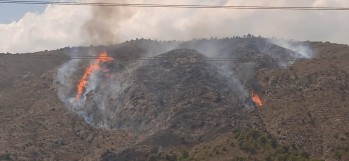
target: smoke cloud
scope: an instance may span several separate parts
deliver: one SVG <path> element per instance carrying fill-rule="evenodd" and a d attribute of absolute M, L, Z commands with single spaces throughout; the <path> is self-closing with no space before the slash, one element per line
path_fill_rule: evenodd
<path fill-rule="evenodd" d="M 338 16 L 338 11 L 325 12 L 315 11 L 307 12 L 301 11 L 272 11 L 205 9 L 191 9 L 147 8 L 100 7 L 82 6 L 55 6 L 49 5 L 43 14 L 28 13 L 20 21 L 0 25 L 0 33 L 2 37 L 0 41 L 0 52 L 31 52 L 41 50 L 58 48 L 67 46 L 88 45 L 107 45 L 141 37 L 166 40 L 185 40 L 204 37 L 228 37 L 250 33 L 256 35 L 262 35 L 307 40 L 327 40 L 345 43 L 349 43 L 346 37 L 344 36 L 349 25 L 345 20 L 349 17 L 345 15 Z M 121 80 L 124 74 L 114 75 L 110 73 L 98 72 L 91 74 L 88 79 L 88 85 L 80 100 L 75 99 L 74 92 L 78 78 L 72 76 L 78 72 L 81 61 L 74 59 L 61 66 L 58 70 L 57 76 L 59 97 L 71 111 L 83 117 L 86 122 L 98 127 L 108 128 L 108 119 L 112 117 L 107 108 L 109 102 L 117 100 L 119 94 L 127 85 Z M 220 0 L 212 2 L 212 0 L 200 0 L 172 1 L 154 0 L 151 3 L 190 4 L 235 5 L 304 6 L 344 6 L 349 4 L 343 0 L 332 1 L 324 0 L 314 0 L 305 2 L 300 0 L 271 2 L 264 0 L 260 1 L 244 0 Z M 249 96 L 249 91 L 244 85 L 253 77 L 257 67 L 255 63 L 247 62 L 238 65 L 216 64 L 221 73 L 226 75 L 228 82 L 240 96 L 242 100 Z M 232 54 L 228 55 L 225 51 L 226 46 L 222 46 L 218 43 L 207 42 L 197 46 L 176 44 L 172 47 L 186 47 L 195 49 L 209 57 L 235 56 L 233 50 L 229 50 Z M 290 55 L 291 58 L 309 58 L 313 56 L 312 51 L 305 46 L 294 42 L 275 40 L 271 40 L 270 43 L 292 50 L 297 54 Z M 150 0 L 125 1 L 119 3 L 150 3 Z M 283 62 L 278 65 L 286 66 L 293 62 L 287 60 Z M 239 69 L 241 73 L 236 73 L 233 69 Z M 241 77 L 236 76 L 245 73 L 249 73 Z M 73 57 L 75 51 L 70 53 Z M 333 25 L 340 23 L 344 25 Z"/>
<path fill-rule="evenodd" d="M 96 7 L 90 7 L 90 15 L 86 22 L 83 22 L 81 29 L 81 37 L 83 37 L 85 41 L 84 44 L 101 45 L 109 45 L 114 44 L 120 42 L 120 37 L 119 39 L 120 32 L 119 28 L 122 23 L 128 19 L 132 18 L 131 8 L 113 7 Z M 109 1 L 93 0 L 87 2 L 98 2 L 100 3 L 107 2 Z"/>
<path fill-rule="evenodd" d="M 41 50 L 61 48 L 68 46 L 74 46 L 96 44 L 107 44 L 118 43 L 123 41 L 142 37 L 146 38 L 166 40 L 188 40 L 193 38 L 212 37 L 229 37 L 235 35 L 244 35 L 250 33 L 256 35 L 261 35 L 271 37 L 281 37 L 299 40 L 329 41 L 341 43 L 349 43 L 346 35 L 349 24 L 347 20 L 349 16 L 348 14 L 341 14 L 345 11 L 308 11 L 252 10 L 203 9 L 146 8 L 116 7 L 67 6 L 55 6 L 49 5 L 43 13 L 28 13 L 21 19 L 15 22 L 8 24 L 0 24 L 0 52 L 32 52 Z M 349 6 L 349 2 L 345 0 L 311 0 L 307 1 L 299 0 L 290 1 L 282 0 L 277 2 L 264 0 L 257 1 L 247 0 L 220 0 L 216 1 L 208 0 L 188 0 L 184 1 L 154 0 L 136 0 L 132 1 L 128 0 L 124 0 L 119 3 L 150 3 L 173 4 L 198 4 L 221 5 L 256 5 L 279 6 L 337 6 L 344 7 Z"/>

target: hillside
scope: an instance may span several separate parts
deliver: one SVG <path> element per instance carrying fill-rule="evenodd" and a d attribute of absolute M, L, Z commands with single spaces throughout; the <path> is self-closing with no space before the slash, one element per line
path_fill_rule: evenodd
<path fill-rule="evenodd" d="M 252 37 L 227 39 L 160 42 L 142 39 L 111 46 L 67 48 L 57 50 L 18 55 L 0 54 L 0 152 L 0 160 L 180 160 L 287 160 L 309 160 L 313 159 L 336 160 L 348 160 L 349 129 L 347 124 L 349 120 L 348 93 L 349 47 L 344 45 L 316 42 L 302 42 L 302 45 L 308 45 L 315 53 L 313 58 L 306 58 L 298 51 L 286 48 L 270 42 L 266 39 Z M 76 85 L 86 69 L 94 60 L 88 58 L 93 57 L 105 50 L 114 61 L 101 64 L 102 71 L 96 74 L 99 82 L 86 96 L 83 108 L 59 97 L 61 90 L 64 99 L 76 96 Z M 86 58 L 79 61 L 74 68 L 75 72 L 62 81 L 59 76 L 59 72 L 74 57 Z M 264 105 L 260 107 L 252 102 L 250 95 L 252 90 L 261 95 Z"/>

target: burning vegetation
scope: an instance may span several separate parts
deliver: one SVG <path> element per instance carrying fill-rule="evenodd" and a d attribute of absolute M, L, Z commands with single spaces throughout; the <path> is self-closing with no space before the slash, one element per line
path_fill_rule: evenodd
<path fill-rule="evenodd" d="M 177 98 L 185 95 L 192 100 L 191 106 L 200 103 L 204 106 L 213 107 L 217 104 L 226 104 L 230 107 L 260 108 L 264 106 L 263 101 L 251 82 L 254 82 L 256 71 L 267 68 L 276 68 L 280 65 L 290 64 L 293 62 L 284 62 L 300 56 L 295 52 L 272 44 L 268 39 L 260 38 L 234 38 L 221 40 L 195 40 L 187 42 L 179 42 L 161 43 L 144 39 L 127 42 L 122 46 L 108 49 L 109 55 L 105 52 L 100 53 L 96 60 L 92 60 L 77 82 L 73 76 L 79 70 L 80 60 L 71 60 L 60 68 L 57 78 L 62 83 L 58 92 L 61 100 L 75 113 L 84 118 L 86 122 L 96 127 L 105 127 L 114 129 L 143 130 L 157 130 L 153 122 L 161 122 L 165 126 L 170 121 L 164 121 L 160 118 L 166 118 L 175 104 L 179 104 L 183 98 Z M 201 91 L 199 93 L 185 90 L 188 87 L 195 87 Z M 139 42 L 144 43 L 140 50 L 132 51 Z M 176 110 L 190 108 L 184 105 L 176 107 Z M 220 41 L 225 41 L 223 47 L 216 44 Z M 118 61 L 114 62 L 111 56 L 118 57 Z M 288 59 L 272 59 L 278 56 Z M 253 54 L 245 49 L 253 49 Z M 208 93 L 204 98 L 200 93 Z M 229 57 L 236 57 L 230 61 Z M 150 58 L 143 62 L 143 58 Z M 130 50 L 125 50 L 128 46 Z M 86 98 L 87 93 L 90 97 Z"/>
<path fill-rule="evenodd" d="M 260 107 L 264 106 L 263 105 L 262 99 L 260 97 L 254 90 L 252 90 L 250 95 L 253 102 Z"/>
<path fill-rule="evenodd" d="M 89 66 L 85 71 L 77 86 L 77 90 L 76 99 L 78 102 L 80 98 L 86 87 L 88 83 L 89 76 L 95 72 L 101 70 L 101 65 L 102 63 L 109 62 L 113 61 L 113 58 L 109 57 L 106 52 L 102 52 L 94 63 Z"/>

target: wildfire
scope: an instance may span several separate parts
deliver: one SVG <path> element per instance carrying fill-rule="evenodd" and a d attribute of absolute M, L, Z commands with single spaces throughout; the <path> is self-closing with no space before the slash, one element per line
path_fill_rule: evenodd
<path fill-rule="evenodd" d="M 252 90 L 251 95 L 252 101 L 260 107 L 264 106 L 263 105 L 263 103 L 261 99 L 254 90 L 253 92 Z"/>
<path fill-rule="evenodd" d="M 76 100 L 79 100 L 88 83 L 88 79 L 91 74 L 95 72 L 100 70 L 101 68 L 101 64 L 106 62 L 110 62 L 114 59 L 110 57 L 109 57 L 106 52 L 102 52 L 99 56 L 97 60 L 86 69 L 83 76 L 80 80 L 77 87 L 77 91 Z"/>

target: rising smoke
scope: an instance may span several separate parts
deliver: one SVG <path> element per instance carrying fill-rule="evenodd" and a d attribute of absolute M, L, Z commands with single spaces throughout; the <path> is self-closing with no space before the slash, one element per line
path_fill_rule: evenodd
<path fill-rule="evenodd" d="M 314 56 L 314 53 L 312 49 L 308 46 L 303 43 L 297 42 L 297 41 L 277 39 L 270 39 L 269 41 L 272 43 L 287 49 L 294 51 L 294 52 L 298 54 L 294 55 L 291 56 L 294 58 L 310 58 Z"/>
<path fill-rule="evenodd" d="M 235 61 L 221 62 L 209 62 L 213 65 L 217 67 L 218 71 L 226 80 L 232 91 L 238 95 L 240 100 L 246 108 L 252 108 L 256 107 L 247 100 L 256 95 L 255 90 L 258 94 L 258 86 L 255 81 L 256 72 L 262 67 L 260 61 L 270 59 L 269 65 L 274 63 L 280 67 L 286 67 L 294 62 L 295 59 L 302 58 L 309 58 L 314 55 L 310 48 L 303 43 L 272 40 L 254 37 L 254 38 L 218 39 L 208 40 L 197 40 L 185 42 L 174 42 L 169 45 L 166 43 L 160 43 L 156 46 L 143 46 L 145 53 L 139 53 L 143 56 L 154 56 L 179 48 L 188 48 L 197 50 L 208 58 L 231 58 Z M 119 59 L 114 60 L 109 67 L 104 68 L 102 63 L 98 64 L 102 67 L 97 68 L 96 72 L 91 72 L 86 78 L 87 84 L 78 100 L 76 96 L 77 85 L 84 75 L 81 71 L 86 71 L 99 60 L 90 60 L 89 64 L 80 60 L 72 59 L 60 67 L 57 74 L 57 79 L 59 83 L 59 88 L 58 93 L 59 97 L 71 111 L 84 118 L 86 122 L 96 127 L 105 128 L 111 128 L 110 121 L 116 108 L 124 108 L 116 105 L 123 92 L 128 86 L 126 82 L 130 81 L 128 73 L 132 73 L 133 70 L 142 67 L 142 63 L 136 60 L 135 64 L 131 64 L 132 68 L 127 68 L 127 70 L 116 70 Z M 86 53 L 90 55 L 96 55 L 98 51 L 92 50 Z M 263 56 L 261 60 L 254 60 L 255 56 Z M 249 58 L 245 56 L 249 51 L 253 51 Z M 71 55 L 78 51 L 72 50 Z M 282 46 L 276 45 L 282 43 Z M 278 59 L 283 57 L 286 59 Z"/>
<path fill-rule="evenodd" d="M 80 116 L 88 123 L 96 127 L 104 128 L 108 128 L 107 118 L 110 113 L 106 111 L 105 104 L 107 104 L 109 99 L 117 99 L 110 96 L 117 96 L 117 92 L 122 91 L 123 86 L 119 77 L 123 75 L 117 76 L 114 70 L 115 68 L 112 58 L 108 57 L 102 53 L 99 58 L 90 60 L 88 64 L 80 59 L 72 59 L 67 62 L 58 68 L 56 80 L 58 88 L 58 96 L 68 109 Z M 93 55 L 97 51 L 92 50 L 88 51 L 80 51 L 77 49 L 67 51 L 71 57 L 76 57 L 78 52 L 87 52 L 86 55 Z M 104 63 L 109 63 L 110 67 L 106 67 Z M 80 77 L 81 71 L 85 71 L 84 72 Z"/>
<path fill-rule="evenodd" d="M 133 13 L 131 8 L 121 7 L 106 7 L 96 6 L 90 8 L 90 15 L 86 22 L 84 22 L 81 28 L 81 34 L 85 41 L 84 44 L 101 45 L 109 45 L 114 44 L 120 42 L 120 25 L 125 21 L 132 18 Z M 109 1 L 94 0 L 90 0 L 86 2 L 99 3 L 107 2 Z M 122 1 L 119 2 L 122 3 Z"/>
<path fill-rule="evenodd" d="M 127 86 L 126 81 L 121 80 L 127 80 L 127 74 L 120 73 L 116 73 L 114 69 L 107 68 L 93 72 L 87 76 L 86 80 L 88 82 L 81 95 L 80 100 L 75 97 L 76 86 L 78 78 L 73 76 L 85 69 L 81 69 L 82 61 L 74 59 L 67 62 L 58 69 L 57 78 L 59 85 L 58 93 L 59 97 L 71 111 L 84 118 L 86 122 L 94 126 L 102 128 L 110 128 L 109 121 L 113 114 L 110 110 L 110 102 L 115 102 Z M 143 16 L 149 14 L 142 14 L 138 10 L 130 8 L 98 7 L 92 7 L 89 18 L 83 24 L 80 30 L 83 43 L 87 45 L 97 45 L 101 44 L 105 45 L 117 43 L 124 38 L 122 37 L 130 33 L 122 27 L 131 21 L 138 20 Z M 208 17 L 211 21 L 206 21 L 198 16 L 199 11 L 195 10 L 190 13 L 186 12 L 177 14 L 184 14 L 195 17 L 196 21 L 186 22 L 185 21 L 179 22 L 170 18 L 166 21 L 160 17 L 161 21 L 154 22 L 163 24 L 151 24 L 145 22 L 144 25 L 155 25 L 153 30 L 148 31 L 144 31 L 143 35 L 151 34 L 152 36 L 166 38 L 176 38 L 174 34 L 178 33 L 178 28 L 183 30 L 179 39 L 189 39 L 209 36 L 207 31 L 214 30 L 213 26 L 207 23 L 215 22 L 214 17 Z M 312 50 L 301 43 L 277 40 L 267 40 L 268 43 L 259 43 L 259 41 L 253 46 L 242 46 L 247 50 L 252 49 L 262 53 L 271 57 L 276 57 L 277 65 L 285 67 L 293 63 L 293 58 L 309 58 L 313 56 Z M 218 63 L 214 63 L 221 75 L 225 75 L 228 83 L 231 87 L 239 96 L 242 103 L 251 96 L 250 87 L 246 87 L 255 76 L 255 72 L 259 69 L 259 64 L 255 62 L 242 62 Z M 141 54 L 144 56 L 155 56 L 173 49 L 180 48 L 188 48 L 197 50 L 202 53 L 207 57 L 216 58 L 222 57 L 229 58 L 238 58 L 242 56 L 240 47 L 231 48 L 231 44 L 225 44 L 223 40 L 217 40 L 215 41 L 206 41 L 175 43 L 164 47 L 160 45 L 154 50 L 146 50 L 147 52 Z M 272 45 L 288 49 L 290 51 L 284 55 L 269 52 Z M 96 51 L 89 51 L 83 55 L 88 55 L 97 56 Z M 222 5 L 233 3 L 227 0 L 222 0 L 218 2 Z M 229 27 L 225 27 L 221 30 L 226 34 Z M 70 51 L 70 55 L 73 56 L 79 51 Z M 152 17 L 144 17 L 142 21 L 148 21 Z M 231 17 L 224 17 L 229 24 Z M 90 60 L 90 65 L 96 63 L 96 60 Z M 245 104 L 246 107 L 252 107 L 251 105 Z M 128 29 L 133 33 L 133 28 Z M 161 17 L 165 15 L 157 15 Z M 117 59 L 113 64 L 117 63 Z"/>

